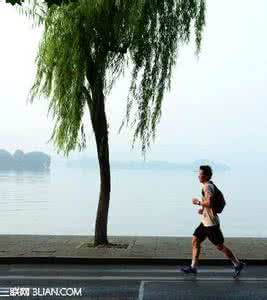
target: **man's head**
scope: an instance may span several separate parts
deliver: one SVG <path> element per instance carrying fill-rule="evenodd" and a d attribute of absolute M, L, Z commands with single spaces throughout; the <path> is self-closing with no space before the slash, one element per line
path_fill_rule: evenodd
<path fill-rule="evenodd" d="M 210 166 L 206 165 L 201 165 L 199 169 L 199 173 L 198 177 L 200 182 L 203 183 L 204 183 L 210 180 L 212 176 L 212 170 Z"/>

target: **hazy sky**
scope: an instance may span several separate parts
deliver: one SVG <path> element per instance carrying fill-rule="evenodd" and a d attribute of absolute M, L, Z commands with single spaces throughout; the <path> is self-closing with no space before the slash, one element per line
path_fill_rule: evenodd
<path fill-rule="evenodd" d="M 180 52 L 178 63 L 173 74 L 172 91 L 165 96 L 156 142 L 148 154 L 148 159 L 155 159 L 175 161 L 188 161 L 205 158 L 231 164 L 247 162 L 267 163 L 266 155 L 267 151 L 267 120 L 266 116 L 267 106 L 267 41 L 266 36 L 267 20 L 266 16 L 267 8 L 267 0 L 207 0 L 207 24 L 204 34 L 203 45 L 199 60 L 194 55 L 194 43 L 190 44 Z M 12 152 L 18 148 L 25 151 L 40 150 L 53 154 L 53 146 L 47 143 L 53 127 L 53 121 L 47 117 L 47 101 L 26 104 L 26 99 L 34 77 L 34 62 L 42 29 L 33 29 L 29 20 L 19 14 L 17 10 L 0 0 L 0 97 L 1 101 L 0 116 L 0 148 L 4 148 Z M 131 152 L 129 131 L 125 130 L 118 136 L 117 132 L 124 115 L 128 84 L 127 78 L 118 81 L 108 100 L 107 114 L 110 125 L 110 137 L 111 159 L 141 159 L 140 147 L 135 150 Z M 88 149 L 89 155 L 96 155 L 93 137 L 88 117 L 87 121 L 89 134 Z"/>

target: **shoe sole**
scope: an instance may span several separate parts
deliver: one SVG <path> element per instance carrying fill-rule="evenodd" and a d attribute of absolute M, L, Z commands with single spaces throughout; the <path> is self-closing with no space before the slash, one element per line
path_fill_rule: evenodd
<path fill-rule="evenodd" d="M 193 272 L 188 272 L 181 270 L 179 271 L 181 271 L 185 274 L 189 274 L 196 275 L 198 274 Z"/>

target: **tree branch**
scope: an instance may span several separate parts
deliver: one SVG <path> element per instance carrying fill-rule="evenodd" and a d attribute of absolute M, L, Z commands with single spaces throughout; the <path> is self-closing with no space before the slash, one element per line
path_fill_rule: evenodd
<path fill-rule="evenodd" d="M 64 3 L 75 2 L 77 2 L 77 0 L 45 0 L 45 3 L 46 1 L 48 7 L 52 6 L 53 5 L 57 5 L 59 6 Z M 6 3 L 9 3 L 13 5 L 18 4 L 18 5 L 22 5 L 25 0 L 6 0 Z"/>

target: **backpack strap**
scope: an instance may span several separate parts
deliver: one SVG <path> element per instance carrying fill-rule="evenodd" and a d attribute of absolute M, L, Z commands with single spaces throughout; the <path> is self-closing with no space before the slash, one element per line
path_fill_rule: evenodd
<path fill-rule="evenodd" d="M 214 193 L 212 198 L 212 202 L 211 206 L 212 204 L 212 209 L 215 216 L 216 213 L 213 208 L 213 205 L 214 197 L 218 196 L 217 195 L 217 188 L 215 184 L 214 185 L 213 181 L 209 180 L 208 184 L 209 183 L 212 184 L 214 188 Z M 204 191 L 202 187 L 202 195 L 204 198 L 205 193 L 204 195 Z"/>

